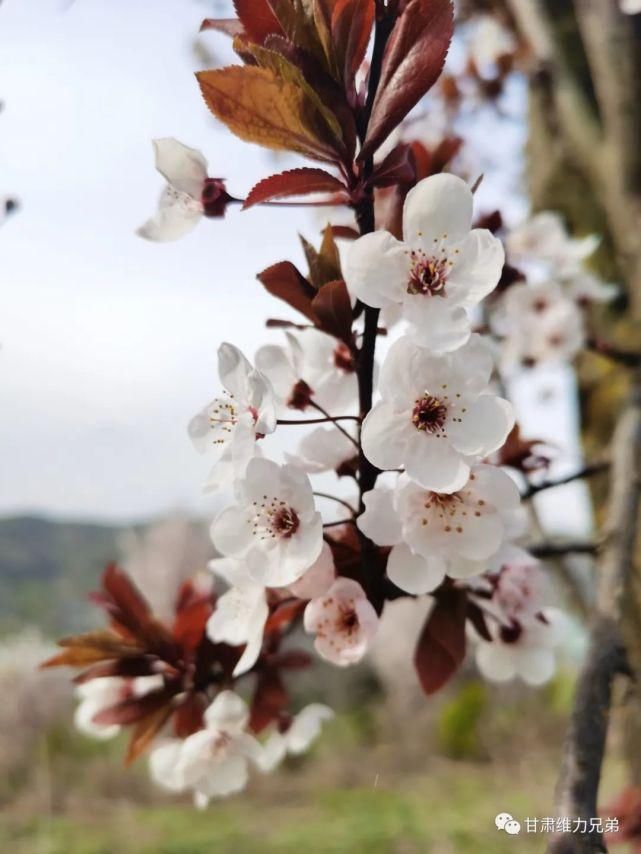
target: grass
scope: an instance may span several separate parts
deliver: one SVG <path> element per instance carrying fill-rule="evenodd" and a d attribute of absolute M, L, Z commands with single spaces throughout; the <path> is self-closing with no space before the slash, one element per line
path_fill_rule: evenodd
<path fill-rule="evenodd" d="M 303 788 L 298 793 L 290 782 L 281 794 L 269 787 L 229 801 L 216 803 L 204 812 L 168 801 L 166 805 L 134 808 L 121 803 L 94 809 L 91 815 L 39 816 L 6 816 L 0 828 L 0 850 L 20 854 L 153 854 L 255 854 L 258 850 L 267 854 L 390 854 L 453 854 L 473 851 L 477 854 L 538 851 L 543 848 L 541 835 L 521 835 L 518 842 L 494 829 L 494 816 L 501 811 L 509 811 L 518 818 L 547 815 L 554 771 L 537 769 L 533 775 L 522 768 L 517 775 L 500 772 L 496 767 L 436 760 L 431 774 L 397 781 L 388 786 L 375 779 L 369 787 L 337 788 Z"/>

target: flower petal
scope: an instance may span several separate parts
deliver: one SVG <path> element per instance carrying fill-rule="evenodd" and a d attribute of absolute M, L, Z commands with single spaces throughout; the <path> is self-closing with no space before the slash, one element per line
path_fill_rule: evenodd
<path fill-rule="evenodd" d="M 404 241 L 413 247 L 420 247 L 431 254 L 435 240 L 451 243 L 458 243 L 464 239 L 470 231 L 473 213 L 473 195 L 468 185 L 460 177 L 443 173 L 423 179 L 408 193 L 404 207 Z"/>
<path fill-rule="evenodd" d="M 345 270 L 345 279 L 350 292 L 367 305 L 380 308 L 401 301 L 409 280 L 410 260 L 407 248 L 389 233 L 381 230 L 364 236 L 355 241 L 347 255 Z"/>
<path fill-rule="evenodd" d="M 382 402 L 375 405 L 367 415 L 363 422 L 361 439 L 363 451 L 368 460 L 381 469 L 393 469 L 399 467 L 403 461 L 404 450 L 407 442 L 407 435 L 406 426 L 390 404 Z M 409 418 L 407 422 L 411 426 Z"/>
<path fill-rule="evenodd" d="M 377 545 L 385 546 L 394 545 L 400 542 L 402 538 L 401 526 L 393 502 L 394 494 L 391 489 L 380 486 L 363 494 L 363 499 L 366 509 L 358 518 L 357 523 L 360 530 Z"/>
<path fill-rule="evenodd" d="M 168 185 L 163 191 L 160 197 L 156 214 L 140 227 L 137 231 L 138 236 L 151 241 L 160 242 L 169 242 L 180 238 L 193 230 L 203 214 L 202 204 L 194 200 L 189 196 L 176 190 Z"/>
<path fill-rule="evenodd" d="M 414 554 L 406 544 L 401 543 L 392 549 L 388 558 L 387 569 L 387 575 L 394 584 L 401 589 L 413 595 L 422 595 L 433 591 L 440 585 L 446 575 L 446 564 L 444 559 L 436 555 L 426 558 Z"/>
<path fill-rule="evenodd" d="M 469 405 L 466 412 L 461 415 L 460 421 L 452 421 L 447 424 L 448 437 L 454 448 L 462 454 L 470 456 L 486 456 L 495 451 L 503 445 L 514 425 L 514 415 L 512 406 L 508 401 L 491 394 L 485 394 Z"/>
<path fill-rule="evenodd" d="M 470 471 L 469 466 L 457 451 L 452 448 L 447 441 L 426 434 L 421 431 L 415 431 L 407 445 L 404 457 L 405 466 L 408 476 L 427 489 L 443 493 L 452 493 L 461 489 L 468 480 Z"/>
<path fill-rule="evenodd" d="M 185 145 L 174 138 L 161 138 L 153 141 L 156 168 L 175 189 L 190 196 L 194 199 L 199 201 L 201 197 L 204 183 L 207 178 L 208 164 L 201 152 Z"/>

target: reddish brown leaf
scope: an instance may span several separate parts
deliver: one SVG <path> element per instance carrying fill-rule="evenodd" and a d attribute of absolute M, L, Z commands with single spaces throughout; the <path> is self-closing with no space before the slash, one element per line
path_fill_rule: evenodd
<path fill-rule="evenodd" d="M 125 758 L 125 765 L 130 765 L 142 754 L 152 742 L 167 721 L 172 711 L 170 704 L 156 710 L 138 722 L 132 732 Z"/>
<path fill-rule="evenodd" d="M 350 347 L 352 343 L 352 308 L 349 294 L 345 283 L 342 279 L 324 284 L 312 301 L 312 308 L 318 319 L 318 325 L 321 330 L 345 342 Z"/>
<path fill-rule="evenodd" d="M 312 657 L 307 653 L 301 650 L 287 650 L 287 651 L 270 656 L 269 661 L 270 666 L 287 670 L 298 670 L 305 669 L 313 663 Z"/>
<path fill-rule="evenodd" d="M 270 615 L 265 626 L 265 635 L 290 623 L 300 615 L 305 608 L 307 603 L 305 601 L 297 599 L 289 599 L 279 604 Z"/>
<path fill-rule="evenodd" d="M 291 262 L 284 261 L 276 264 L 261 272 L 257 277 L 270 294 L 282 300 L 316 324 L 317 319 L 312 308 L 312 300 L 316 294 L 316 290 L 312 286 Z"/>
<path fill-rule="evenodd" d="M 140 656 L 141 646 L 126 642 L 112 631 L 97 631 L 62 639 L 58 644 L 65 650 L 42 663 L 41 668 L 60 666 L 70 666 L 74 667 L 85 666 L 107 660 L 130 656 Z"/>
<path fill-rule="evenodd" d="M 453 675 L 464 660 L 466 645 L 465 625 L 467 612 L 467 596 L 465 591 L 451 589 L 441 594 L 427 619 L 415 651 L 414 662 L 423 691 L 429 695 L 440 689 Z"/>
<path fill-rule="evenodd" d="M 141 655 L 96 663 L 78 675 L 73 679 L 74 683 L 81 684 L 99 678 L 115 676 L 129 678 L 151 675 L 156 672 L 155 667 L 157 659 Z"/>
<path fill-rule="evenodd" d="M 374 186 L 381 188 L 401 184 L 407 185 L 413 183 L 416 177 L 416 170 L 414 158 L 411 146 L 405 143 L 401 143 L 393 148 L 380 164 L 375 167 L 371 181 Z"/>
<path fill-rule="evenodd" d="M 463 144 L 463 139 L 459 137 L 445 137 L 439 144 L 432 153 L 432 161 L 430 174 L 436 174 L 444 170 L 456 155 L 459 151 Z"/>
<path fill-rule="evenodd" d="M 167 705 L 175 692 L 165 687 L 140 697 L 131 696 L 114 705 L 99 712 L 93 718 L 94 723 L 105 726 L 114 724 L 123 725 L 129 725 L 137 722 Z"/>
<path fill-rule="evenodd" d="M 344 83 L 346 91 L 352 96 L 355 76 L 363 62 L 372 31 L 375 13 L 375 0 L 336 0 L 331 19 L 331 31 L 337 69 Z"/>
<path fill-rule="evenodd" d="M 196 649 L 202 640 L 207 622 L 212 612 L 211 603 L 207 600 L 196 600 L 180 610 L 176 616 L 172 632 L 174 640 L 180 645 L 184 652 L 191 652 Z"/>
<path fill-rule="evenodd" d="M 481 638 L 490 643 L 493 639 L 488 628 L 484 613 L 479 606 L 471 602 L 468 602 L 467 616 Z"/>
<path fill-rule="evenodd" d="M 114 629 L 129 639 L 133 639 L 145 647 L 147 651 L 171 658 L 174 645 L 170 634 L 166 628 L 154 618 L 146 600 L 124 571 L 114 564 L 110 564 L 104 572 L 102 582 L 103 586 L 102 603 L 112 619 Z"/>
<path fill-rule="evenodd" d="M 244 33 L 242 22 L 235 18 L 225 19 L 218 19 L 208 18 L 203 20 L 200 29 L 201 32 L 211 30 L 221 32 L 233 38 L 234 38 Z"/>
<path fill-rule="evenodd" d="M 298 196 L 322 192 L 337 193 L 346 190 L 345 186 L 339 179 L 322 169 L 306 167 L 287 171 L 264 179 L 254 186 L 243 204 L 243 209 L 247 209 L 254 205 L 274 199 L 292 196 Z"/>
<path fill-rule="evenodd" d="M 360 233 L 353 227 L 341 225 L 330 225 L 329 227 L 334 238 L 339 239 L 355 240 L 360 237 Z"/>
<path fill-rule="evenodd" d="M 205 101 L 211 112 L 241 139 L 273 149 L 299 152 L 312 159 L 333 163 L 340 160 L 339 141 L 331 128 L 310 87 L 303 86 L 295 68 L 290 66 L 288 77 L 283 69 L 249 66 L 229 66 L 225 68 L 198 72 L 196 75 Z"/>
<path fill-rule="evenodd" d="M 279 716 L 288 703 L 289 699 L 286 689 L 277 671 L 270 669 L 260 674 L 251 706 L 249 726 L 250 730 L 257 734 L 263 730 Z"/>
<path fill-rule="evenodd" d="M 451 0 L 409 0 L 393 29 L 384 54 L 380 82 L 374 102 L 365 141 L 360 155 L 362 159 L 369 158 L 437 80 L 442 71 L 453 33 L 453 8 Z"/>
<path fill-rule="evenodd" d="M 203 715 L 206 705 L 206 701 L 203 695 L 191 693 L 187 697 L 185 701 L 175 710 L 173 721 L 174 734 L 178 738 L 184 739 L 195 732 L 203 728 L 204 724 Z"/>
<path fill-rule="evenodd" d="M 239 19 L 245 31 L 251 40 L 259 44 L 263 44 L 266 38 L 271 34 L 284 35 L 283 30 L 268 0 L 234 0 L 234 6 Z"/>

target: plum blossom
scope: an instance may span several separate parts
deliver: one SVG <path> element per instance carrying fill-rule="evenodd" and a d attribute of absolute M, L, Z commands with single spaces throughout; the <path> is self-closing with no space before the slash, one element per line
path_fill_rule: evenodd
<path fill-rule="evenodd" d="M 468 481 L 461 490 L 448 494 L 430 491 L 402 476 L 394 490 L 379 486 L 364 495 L 366 510 L 358 519 L 359 528 L 378 545 L 393 547 L 388 558 L 387 575 L 399 588 L 416 595 L 430 592 L 440 585 L 446 575 L 457 578 L 467 578 L 485 571 L 488 560 L 499 551 L 506 538 L 512 534 L 519 505 L 519 493 L 514 481 L 504 472 L 493 466 L 481 464 L 473 467 Z"/>
<path fill-rule="evenodd" d="M 249 713 L 246 703 L 236 694 L 228 689 L 219 693 L 204 714 L 205 728 L 196 732 L 183 741 L 172 739 L 159 743 L 150 754 L 150 771 L 153 780 L 165 788 L 175 792 L 193 790 L 196 805 L 201 808 L 206 807 L 212 797 L 222 797 L 241 791 L 247 784 L 249 762 L 260 763 L 261 747 L 258 741 L 247 732 Z"/>
<path fill-rule="evenodd" d="M 232 558 L 220 558 L 210 561 L 209 568 L 229 585 L 229 589 L 217 599 L 215 609 L 207 624 L 207 634 L 214 643 L 224 642 L 234 646 L 245 645 L 245 649 L 234 669 L 233 675 L 238 676 L 250 670 L 260 654 L 262 645 L 264 628 L 269 612 L 266 593 L 264 587 L 254 581 L 246 570 L 243 562 Z"/>
<path fill-rule="evenodd" d="M 615 284 L 602 281 L 600 278 L 590 271 L 584 270 L 569 279 L 566 284 L 566 289 L 569 296 L 581 307 L 586 307 L 594 303 L 608 303 L 620 293 L 620 288 Z"/>
<path fill-rule="evenodd" d="M 311 484 L 305 473 L 290 465 L 280 466 L 270 460 L 255 458 L 248 463 L 245 475 L 237 484 L 237 504 L 223 510 L 214 521 L 211 530 L 214 545 L 225 556 L 243 560 L 251 577 L 258 583 L 272 587 L 288 586 L 300 578 L 319 556 L 322 546 L 322 518 L 315 508 Z"/>
<path fill-rule="evenodd" d="M 212 453 L 215 462 L 206 487 L 210 490 L 220 489 L 237 477 L 242 477 L 249 461 L 256 454 L 256 441 L 275 430 L 276 424 L 275 402 L 273 389 L 268 379 L 251 365 L 240 350 L 230 343 L 223 343 L 218 349 L 218 367 L 220 380 L 226 395 L 216 398 L 192 419 L 188 426 L 188 432 L 195 447 L 200 453 Z"/>
<path fill-rule="evenodd" d="M 575 301 L 568 296 L 556 281 L 537 284 L 516 284 L 509 288 L 503 297 L 500 312 L 493 324 L 498 333 L 504 330 L 505 336 L 502 346 L 502 359 L 506 366 L 519 365 L 530 367 L 541 363 L 567 361 L 572 360 L 585 343 L 585 326 L 582 314 Z"/>
<path fill-rule="evenodd" d="M 448 352 L 466 343 L 472 331 L 467 311 L 473 308 L 497 286 L 504 263 L 504 252 L 501 242 L 485 229 L 471 229 L 473 210 L 473 193 L 461 178 L 448 174 L 440 174 L 424 179 L 408 194 L 404 207 L 402 242 L 383 230 L 361 237 L 353 245 L 346 259 L 345 278 L 351 293 L 367 305 L 384 309 L 391 305 L 401 305 L 402 313 L 418 343 L 436 352 Z"/>
<path fill-rule="evenodd" d="M 469 43 L 469 55 L 481 73 L 492 72 L 497 63 L 501 58 L 513 54 L 517 47 L 516 40 L 510 31 L 493 15 L 483 14 L 475 18 L 475 27 Z"/>
<path fill-rule="evenodd" d="M 160 242 L 173 241 L 189 233 L 203 216 L 219 217 L 224 215 L 226 206 L 231 200 L 221 179 L 208 177 L 208 164 L 202 153 L 183 144 L 173 138 L 153 140 L 156 170 L 168 181 L 160 197 L 157 213 L 138 229 L 137 234 L 146 239 Z"/>
<path fill-rule="evenodd" d="M 489 392 L 488 385 L 493 367 L 490 352 L 479 336 L 475 335 L 455 353 L 436 356 L 417 346 L 406 336 L 398 340 L 390 349 L 382 369 L 379 387 L 382 398 L 370 411 L 363 422 L 362 445 L 365 455 L 378 468 L 390 470 L 404 467 L 408 475 L 425 488 L 444 493 L 456 492 L 468 481 L 471 461 L 489 455 L 503 444 L 514 423 L 511 404 Z"/>
<path fill-rule="evenodd" d="M 95 722 L 96 716 L 113 706 L 133 696 L 141 697 L 163 685 L 163 678 L 159 675 L 129 679 L 118 677 L 109 677 L 97 678 L 79 685 L 76 690 L 76 696 L 80 701 L 76 709 L 74 717 L 74 723 L 77 729 L 84 734 L 93 738 L 104 740 L 112 738 L 120 732 L 120 726 L 116 724 L 102 724 Z"/>
<path fill-rule="evenodd" d="M 301 710 L 289 723 L 285 729 L 272 732 L 262 746 L 262 752 L 259 764 L 260 770 L 266 773 L 273 771 L 287 755 L 299 755 L 306 752 L 319 735 L 323 724 L 335 717 L 332 709 L 325 705 L 317 703 L 313 703 Z"/>
<path fill-rule="evenodd" d="M 345 434 L 335 428 L 318 427 L 308 433 L 300 442 L 295 454 L 285 452 L 285 457 L 288 463 L 297 466 L 309 474 L 316 474 L 334 470 L 340 474 L 342 470 L 358 453 L 354 445 Z"/>
<path fill-rule="evenodd" d="M 549 680 L 554 673 L 556 660 L 555 651 L 562 641 L 567 627 L 567 618 L 558 608 L 542 607 L 544 580 L 538 561 L 520 549 L 512 548 L 504 553 L 504 562 L 498 574 L 491 576 L 493 591 L 490 601 L 483 599 L 483 606 L 488 614 L 486 624 L 492 640 L 478 639 L 476 662 L 481 673 L 491 681 L 502 682 L 518 677 L 530 685 L 539 685 Z"/>
<path fill-rule="evenodd" d="M 316 635 L 314 645 L 320 656 L 334 664 L 344 667 L 354 664 L 362 659 L 377 630 L 378 617 L 360 584 L 349 578 L 339 577 L 324 595 L 309 602 L 304 614 L 304 627 L 307 632 Z"/>
<path fill-rule="evenodd" d="M 547 275 L 551 275 L 558 279 L 568 278 L 580 272 L 584 261 L 593 254 L 600 242 L 596 235 L 591 235 L 581 238 L 570 238 L 561 216 L 555 212 L 544 211 L 533 216 L 509 233 L 506 240 L 508 255 L 511 261 L 518 264 L 545 264 L 547 269 Z"/>
<path fill-rule="evenodd" d="M 255 361 L 259 370 L 270 379 L 283 409 L 306 409 L 312 402 L 335 415 L 340 415 L 354 410 L 358 399 L 358 386 L 353 356 L 346 344 L 316 329 L 305 329 L 297 335 L 286 333 L 287 347 L 266 344 L 257 351 Z"/>
<path fill-rule="evenodd" d="M 620 8 L 623 13 L 629 15 L 635 15 L 641 13 L 641 0 L 620 0 Z"/>
<path fill-rule="evenodd" d="M 310 600 L 324 595 L 334 582 L 336 575 L 334 560 L 331 549 L 327 542 L 323 542 L 320 554 L 317 559 L 295 583 L 289 585 L 289 591 L 298 598 Z"/>

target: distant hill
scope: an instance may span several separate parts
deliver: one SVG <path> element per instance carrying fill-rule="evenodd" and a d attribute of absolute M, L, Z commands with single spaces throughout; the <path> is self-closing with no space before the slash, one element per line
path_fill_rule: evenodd
<path fill-rule="evenodd" d="M 10 633 L 27 624 L 39 626 L 44 634 L 54 637 L 66 633 L 84 630 L 98 623 L 100 618 L 86 598 L 86 594 L 95 588 L 101 571 L 107 562 L 120 558 L 120 541 L 125 529 L 120 527 L 105 525 L 58 522 L 36 517 L 16 517 L 0 520 L 0 634 Z"/>

